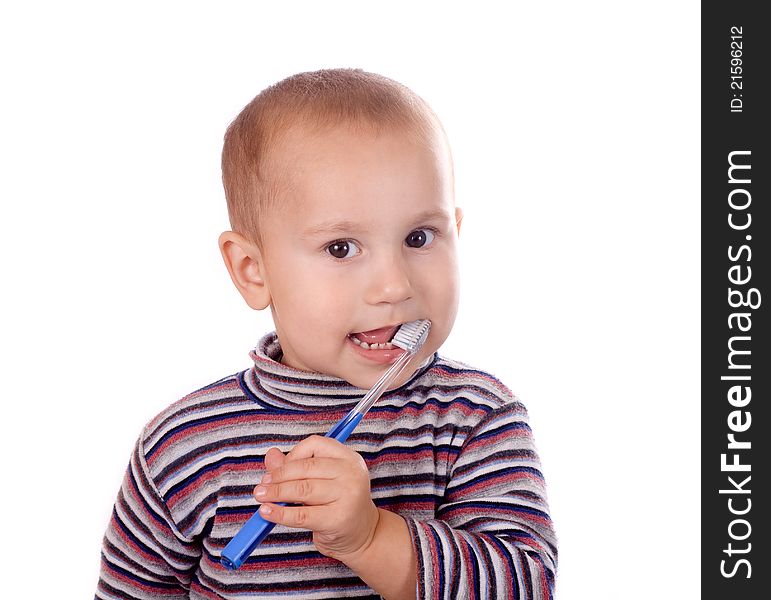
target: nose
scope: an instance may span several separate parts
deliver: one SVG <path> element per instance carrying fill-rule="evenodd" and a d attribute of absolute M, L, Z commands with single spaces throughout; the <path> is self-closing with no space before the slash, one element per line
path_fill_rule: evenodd
<path fill-rule="evenodd" d="M 411 298 L 413 294 L 413 290 L 408 265 L 405 264 L 404 258 L 397 253 L 382 257 L 377 263 L 373 265 L 368 277 L 368 282 L 365 299 L 369 304 L 394 304 L 402 302 Z"/>

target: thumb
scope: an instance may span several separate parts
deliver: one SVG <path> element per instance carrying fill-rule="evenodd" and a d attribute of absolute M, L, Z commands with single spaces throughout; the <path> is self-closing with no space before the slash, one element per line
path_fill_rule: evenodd
<path fill-rule="evenodd" d="M 286 459 L 285 455 L 276 447 L 269 449 L 264 458 L 264 466 L 267 471 L 271 471 L 283 465 Z"/>

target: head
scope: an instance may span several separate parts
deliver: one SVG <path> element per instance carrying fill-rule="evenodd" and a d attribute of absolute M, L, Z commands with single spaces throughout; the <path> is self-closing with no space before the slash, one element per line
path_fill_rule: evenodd
<path fill-rule="evenodd" d="M 430 108 L 416 94 L 390 79 L 356 70 L 330 70 L 296 75 L 265 90 L 246 107 L 227 130 L 223 152 L 223 176 L 232 230 L 222 234 L 218 243 L 233 282 L 250 307 L 260 310 L 270 307 L 284 355 L 282 362 L 297 368 L 337 376 L 361 388 L 369 388 L 397 356 L 386 349 L 365 349 L 359 342 L 386 341 L 401 323 L 427 317 L 433 324 L 426 344 L 391 388 L 402 384 L 420 363 L 445 341 L 454 323 L 459 298 L 457 240 L 462 214 L 454 205 L 452 162 L 444 131 Z"/>

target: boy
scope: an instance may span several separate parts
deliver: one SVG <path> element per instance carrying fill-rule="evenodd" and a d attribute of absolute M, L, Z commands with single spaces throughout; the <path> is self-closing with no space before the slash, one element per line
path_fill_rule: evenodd
<path fill-rule="evenodd" d="M 105 538 L 97 598 L 325 598 L 358 597 L 421 598 L 552 598 L 557 547 L 546 503 L 545 488 L 524 408 L 495 377 L 437 355 L 453 324 L 458 304 L 457 238 L 463 214 L 455 207 L 451 155 L 442 127 L 424 100 L 394 81 L 358 70 L 326 70 L 295 75 L 261 92 L 227 129 L 223 151 L 223 178 L 232 230 L 221 234 L 218 245 L 233 282 L 249 306 L 258 311 L 270 307 L 276 331 L 263 337 L 251 355 L 255 366 L 191 393 L 150 422 L 139 438 Z M 389 343 L 400 324 L 426 318 L 433 324 L 423 347 L 344 444 L 323 436 L 368 390 L 400 352 Z M 257 507 L 265 518 L 279 524 L 237 572 L 220 565 L 220 551 Z"/>

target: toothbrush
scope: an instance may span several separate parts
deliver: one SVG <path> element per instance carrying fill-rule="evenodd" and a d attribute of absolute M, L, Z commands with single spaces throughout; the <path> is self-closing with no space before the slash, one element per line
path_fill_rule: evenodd
<path fill-rule="evenodd" d="M 344 443 L 351 433 L 393 380 L 401 373 L 410 359 L 417 353 L 427 338 L 431 325 L 430 320 L 422 319 L 404 324 L 398 329 L 391 343 L 396 346 L 405 350 L 365 395 L 360 402 L 325 435 Z M 262 518 L 259 512 L 255 512 L 223 549 L 221 555 L 221 563 L 229 570 L 237 570 L 251 554 L 259 543 L 271 532 L 275 524 Z"/>

